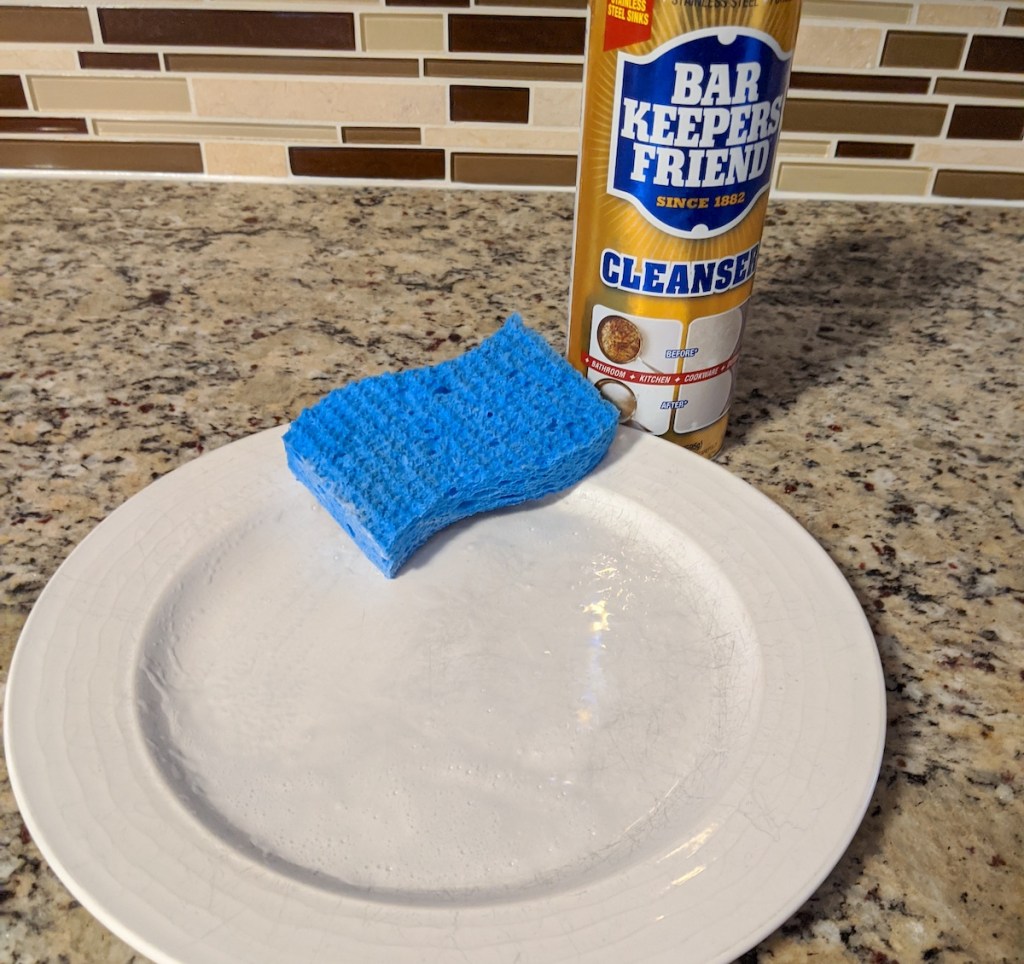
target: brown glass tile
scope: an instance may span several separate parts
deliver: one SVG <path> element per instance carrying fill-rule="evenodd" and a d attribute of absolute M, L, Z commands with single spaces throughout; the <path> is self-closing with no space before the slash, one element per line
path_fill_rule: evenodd
<path fill-rule="evenodd" d="M 807 132 L 849 134 L 887 134 L 907 136 L 936 136 L 941 135 L 947 109 L 944 105 L 799 99 L 791 98 L 787 101 L 783 121 L 783 130 L 790 132 Z"/>
<path fill-rule="evenodd" d="M 570 10 L 587 10 L 587 0 L 476 0 L 475 5 L 479 7 L 509 7 Z"/>
<path fill-rule="evenodd" d="M 31 114 L 15 117 L 0 117 L 0 133 L 17 134 L 85 134 L 89 131 L 85 120 L 80 118 L 63 118 L 45 117 Z"/>
<path fill-rule="evenodd" d="M 880 93 L 925 94 L 929 92 L 930 78 L 922 77 L 907 77 L 894 75 L 864 74 L 838 74 L 815 72 L 796 71 L 791 75 L 790 89 L 801 89 Z"/>
<path fill-rule="evenodd" d="M 355 46 L 353 17 L 351 13 L 183 9 L 111 9 L 98 10 L 102 36 L 108 43 L 181 46 L 213 46 L 331 50 L 352 50 Z"/>
<path fill-rule="evenodd" d="M 983 71 L 1017 73 L 1024 73 L 1024 37 L 998 36 L 976 36 L 972 39 L 966 60 L 965 69 L 971 71 Z"/>
<path fill-rule="evenodd" d="M 577 159 L 571 155 L 457 153 L 452 156 L 452 179 L 457 183 L 547 187 L 573 187 L 576 182 Z"/>
<path fill-rule="evenodd" d="M 0 108 L 11 109 L 26 109 L 28 105 L 20 77 L 8 75 L 0 75 Z"/>
<path fill-rule="evenodd" d="M 995 81 L 953 78 L 937 78 L 934 92 L 941 95 L 962 96 L 981 98 L 996 98 L 1019 99 L 1024 100 L 1024 83 L 1018 83 L 1007 81 Z"/>
<path fill-rule="evenodd" d="M 0 167 L 22 169 L 56 169 L 60 170 L 165 173 L 202 173 L 203 169 L 200 145 L 187 143 L 129 143 L 125 142 L 36 140 L 0 140 Z"/>
<path fill-rule="evenodd" d="M 552 55 L 583 55 L 586 25 L 583 18 L 496 16 L 452 14 L 449 18 L 449 50 L 453 52 L 513 53 Z"/>
<path fill-rule="evenodd" d="M 13 6 L 0 8 L 0 41 L 7 42 L 36 43 L 89 43 L 94 41 L 88 11 L 82 7 Z"/>
<path fill-rule="evenodd" d="M 421 144 L 421 130 L 416 128 L 376 127 L 366 127 L 342 126 L 342 140 L 347 144 L 379 145 L 390 144 Z"/>
<path fill-rule="evenodd" d="M 887 35 L 882 56 L 881 63 L 884 67 L 941 68 L 955 69 L 959 67 L 966 39 L 966 35 L 929 32 L 894 31 L 890 30 Z"/>
<path fill-rule="evenodd" d="M 445 159 L 443 150 L 432 149 L 353 147 L 331 148 L 293 147 L 289 152 L 292 174 L 303 176 L 369 179 L 391 179 L 410 180 L 443 179 L 445 175 Z"/>
<path fill-rule="evenodd" d="M 1024 27 L 1024 7 L 1011 7 L 1006 12 L 1004 22 L 1004 26 L 1017 27 Z"/>
<path fill-rule="evenodd" d="M 529 122 L 530 96 L 529 89 L 523 88 L 495 87 L 452 85 L 449 92 L 451 121 L 458 122 L 525 123 Z"/>
<path fill-rule="evenodd" d="M 913 144 L 905 143 L 839 141 L 836 147 L 835 156 L 839 158 L 875 158 L 898 159 L 910 159 L 913 152 Z"/>
<path fill-rule="evenodd" d="M 939 197 L 1001 200 L 1024 200 L 1024 173 L 1008 172 L 994 172 L 959 170 L 939 170 L 936 175 L 932 194 Z"/>
<path fill-rule="evenodd" d="M 164 54 L 167 71 L 201 73 L 237 73 L 350 76 L 419 77 L 419 64 L 413 59 L 372 58 L 360 57 L 304 57 L 247 55 L 185 54 Z"/>
<path fill-rule="evenodd" d="M 559 82 L 582 82 L 583 64 L 548 63 L 538 62 L 427 59 L 424 64 L 424 76 L 505 80 L 539 80 Z"/>
<path fill-rule="evenodd" d="M 952 139 L 1019 140 L 1024 134 L 1024 108 L 995 106 L 957 105 L 953 109 L 947 136 Z"/>
<path fill-rule="evenodd" d="M 94 51 L 80 51 L 78 55 L 80 67 L 87 69 L 122 70 L 161 70 L 159 53 L 125 53 Z"/>

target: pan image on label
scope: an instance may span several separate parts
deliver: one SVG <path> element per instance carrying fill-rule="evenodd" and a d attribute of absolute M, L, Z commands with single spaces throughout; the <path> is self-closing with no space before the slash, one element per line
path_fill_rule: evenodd
<path fill-rule="evenodd" d="M 620 409 L 620 421 L 656 434 L 662 434 L 670 428 L 679 370 L 680 347 L 685 336 L 684 326 L 679 320 L 648 318 L 624 313 L 598 304 L 594 309 L 588 358 L 588 375 L 605 397 Z"/>

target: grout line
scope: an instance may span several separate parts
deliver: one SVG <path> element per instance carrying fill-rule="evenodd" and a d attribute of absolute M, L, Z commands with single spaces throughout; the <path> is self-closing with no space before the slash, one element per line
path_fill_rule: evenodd
<path fill-rule="evenodd" d="M 16 75 L 19 77 L 29 112 L 41 113 L 37 101 L 34 89 L 31 83 L 32 75 L 24 72 L 20 72 Z"/>
<path fill-rule="evenodd" d="M 188 95 L 190 108 L 189 112 L 189 116 L 193 117 L 198 119 L 197 107 L 193 83 L 194 79 L 192 75 L 185 75 L 186 87 Z"/>
<path fill-rule="evenodd" d="M 86 7 L 93 36 L 91 43 L 92 47 L 98 45 L 104 47 L 104 40 L 99 19 L 97 5 L 91 4 Z"/>
<path fill-rule="evenodd" d="M 17 169 L 0 169 L 0 180 L 94 180 L 163 181 L 192 184 L 234 183 L 320 187 L 363 187 L 417 191 L 447 189 L 455 193 L 476 193 L 483 191 L 506 193 L 574 193 L 575 187 L 535 185 L 484 185 L 455 183 L 441 179 L 426 181 L 377 180 L 349 178 L 321 178 L 293 175 L 282 177 L 247 175 L 207 175 L 160 172 Z M 881 204 L 921 204 L 1024 208 L 1024 201 L 1013 199 L 939 197 L 931 195 L 847 195 L 832 193 L 804 194 L 773 189 L 770 201 L 829 201 L 843 203 L 877 202 Z"/>

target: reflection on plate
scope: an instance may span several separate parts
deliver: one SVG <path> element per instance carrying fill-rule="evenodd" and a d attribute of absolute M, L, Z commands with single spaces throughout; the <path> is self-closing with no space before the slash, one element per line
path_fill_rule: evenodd
<path fill-rule="evenodd" d="M 158 961 L 556 962 L 728 961 L 752 946 L 797 908 L 838 859 L 863 815 L 878 770 L 885 700 L 874 643 L 852 593 L 820 548 L 780 509 L 720 468 L 659 440 L 625 429 L 599 470 L 567 494 L 465 521 L 433 539 L 395 580 L 384 580 L 285 469 L 278 429 L 203 456 L 131 499 L 87 538 L 51 581 L 27 624 L 11 672 L 6 707 L 8 762 L 25 820 L 51 865 L 86 907 L 125 940 Z"/>

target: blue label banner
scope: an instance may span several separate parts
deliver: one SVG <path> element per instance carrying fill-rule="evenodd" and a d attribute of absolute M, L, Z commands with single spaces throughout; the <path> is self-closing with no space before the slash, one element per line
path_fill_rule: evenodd
<path fill-rule="evenodd" d="M 791 60 L 770 35 L 743 28 L 720 28 L 683 35 L 643 57 L 619 54 L 607 192 L 632 202 L 650 223 L 671 234 L 686 238 L 703 238 L 720 234 L 737 224 L 769 186 Z"/>

